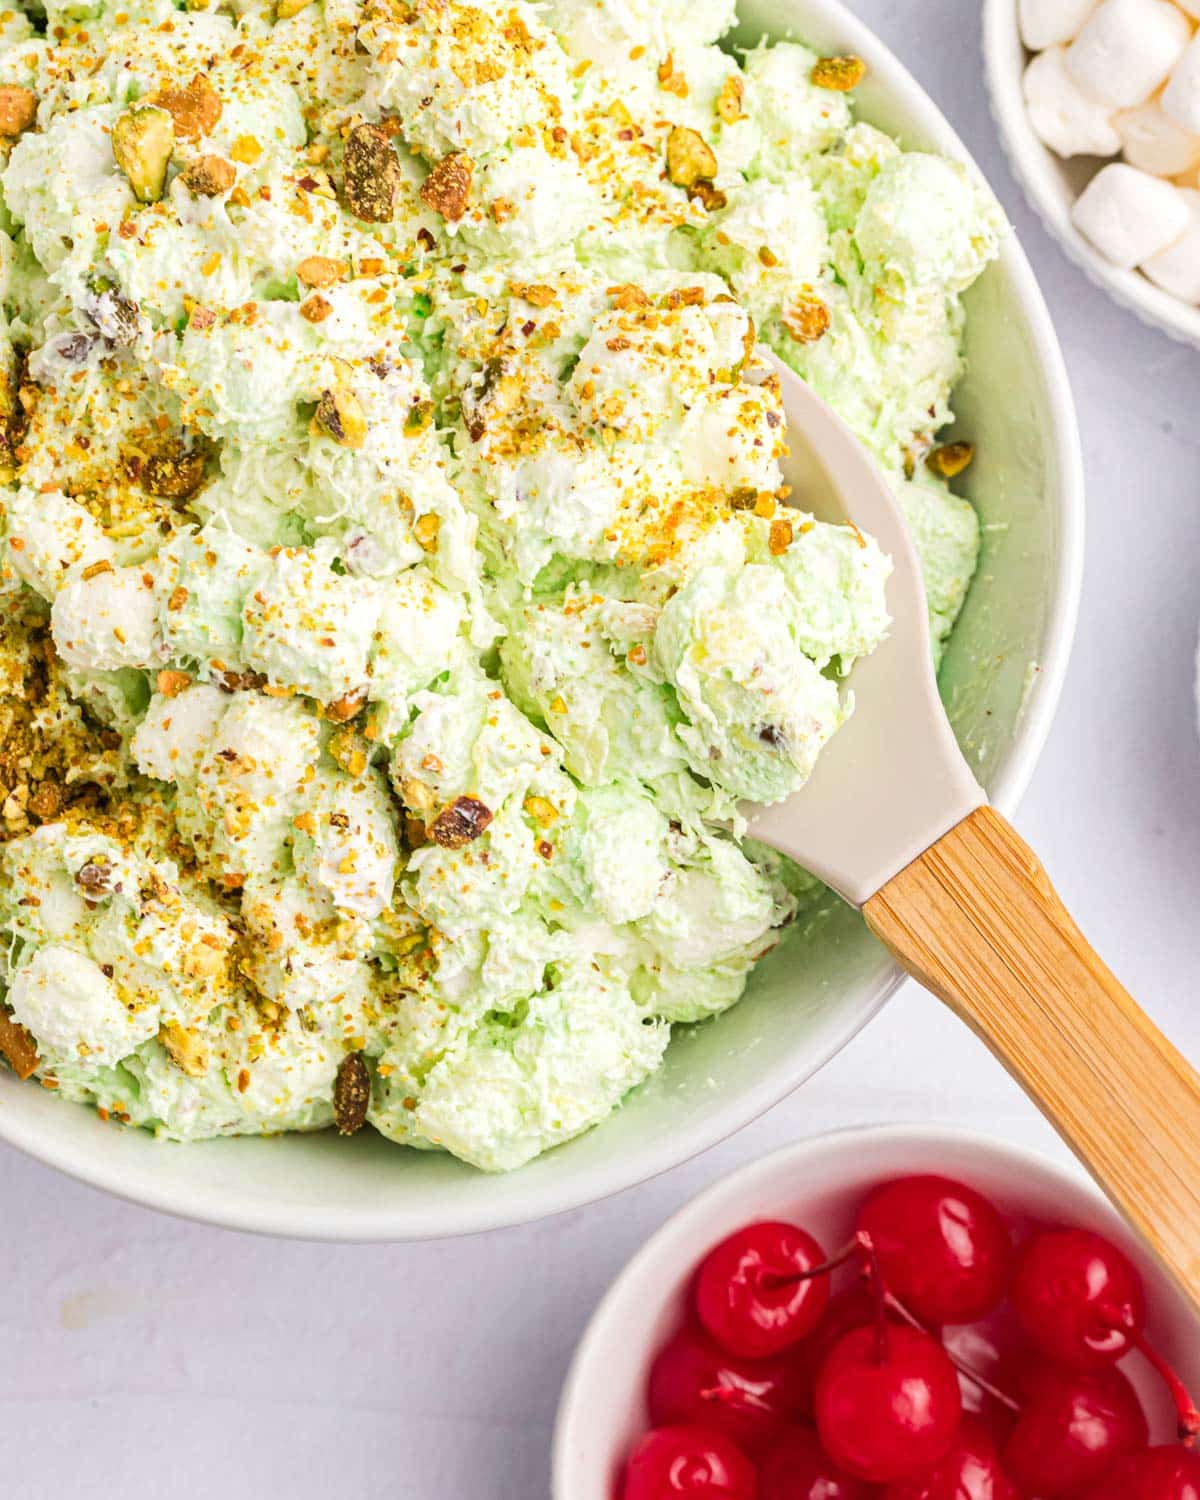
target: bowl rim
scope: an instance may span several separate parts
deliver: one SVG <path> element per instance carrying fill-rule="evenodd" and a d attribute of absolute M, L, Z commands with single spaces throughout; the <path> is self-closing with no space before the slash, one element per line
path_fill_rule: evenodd
<path fill-rule="evenodd" d="M 0 1139 L 80 1182 L 136 1204 L 204 1224 L 251 1233 L 336 1242 L 412 1242 L 486 1232 L 557 1215 L 602 1200 L 677 1167 L 723 1141 L 786 1098 L 837 1054 L 874 1018 L 907 977 L 895 966 L 874 997 L 843 1020 L 793 1075 L 763 1082 L 715 1104 L 701 1125 L 678 1137 L 665 1133 L 634 1156 L 618 1156 L 584 1175 L 564 1176 L 549 1187 L 533 1180 L 500 1196 L 482 1193 L 465 1206 L 439 1210 L 435 1219 L 417 1203 L 318 1207 L 306 1201 L 261 1204 L 248 1191 L 232 1192 L 226 1172 L 220 1184 L 190 1182 L 186 1175 L 135 1169 L 117 1154 L 85 1161 L 73 1140 L 43 1139 L 37 1117 L 0 1109 Z M 1084 473 L 1081 442 L 1064 359 L 1042 294 L 1015 234 L 1003 241 L 999 258 L 1024 321 L 1033 355 L 1044 376 L 1057 508 L 1058 564 L 1046 611 L 1038 673 L 1027 694 L 1005 764 L 992 789 L 991 803 L 1008 816 L 1015 812 L 1043 748 L 1061 694 L 1079 611 L 1084 551 Z M 879 37 L 838 0 L 806 0 L 807 5 L 860 56 L 887 93 L 900 99 L 922 136 L 941 153 L 979 169 L 935 102 Z"/>
<path fill-rule="evenodd" d="M 785 1169 L 801 1180 L 805 1163 L 833 1151 L 854 1148 L 857 1156 L 870 1161 L 875 1147 L 902 1145 L 914 1151 L 953 1143 L 982 1151 L 1017 1174 L 1031 1167 L 1091 1199 L 1097 1208 L 1116 1218 L 1115 1211 L 1081 1167 L 1065 1166 L 1039 1150 L 1006 1142 L 973 1127 L 915 1121 L 846 1125 L 787 1144 L 723 1174 L 673 1212 L 626 1261 L 596 1304 L 577 1344 L 561 1391 L 552 1437 L 551 1500 L 571 1500 L 568 1468 L 574 1432 L 586 1417 L 584 1383 L 608 1324 L 628 1294 L 641 1284 L 665 1244 L 689 1238 L 696 1243 L 713 1207 L 757 1184 L 770 1185 Z"/>
<path fill-rule="evenodd" d="M 1024 100 L 1022 82 L 1025 63 L 1031 54 L 1020 35 L 1016 0 L 983 0 L 982 43 L 989 106 L 1007 161 L 1031 208 L 1068 257 L 1100 289 L 1125 310 L 1177 341 L 1200 348 L 1200 307 L 1190 305 L 1164 291 L 1136 270 L 1124 270 L 1109 263 L 1077 230 L 1070 215 L 1075 198 L 1065 192 L 1059 174 L 1062 161 L 1035 133 Z"/>

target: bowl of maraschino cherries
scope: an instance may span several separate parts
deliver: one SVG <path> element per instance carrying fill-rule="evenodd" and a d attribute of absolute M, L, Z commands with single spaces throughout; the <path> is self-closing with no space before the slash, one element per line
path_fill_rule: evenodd
<path fill-rule="evenodd" d="M 554 1456 L 557 1500 L 1200 1500 L 1200 1415 L 1192 1399 L 1200 1346 L 1194 1314 L 1083 1181 L 1039 1159 L 972 1137 L 894 1128 L 847 1132 L 785 1151 L 719 1184 L 660 1231 L 617 1283 L 593 1319 L 564 1394 Z M 633 1322 L 639 1299 L 654 1297 L 640 1323 Z M 837 1184 L 839 1162 L 851 1180 Z M 629 1381 L 623 1400 L 612 1387 Z"/>

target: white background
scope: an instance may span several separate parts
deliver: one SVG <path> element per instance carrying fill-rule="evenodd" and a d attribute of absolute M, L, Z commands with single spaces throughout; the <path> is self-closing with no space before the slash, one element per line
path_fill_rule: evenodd
<path fill-rule="evenodd" d="M 802 1091 L 730 1142 L 666 1177 L 563 1219 L 466 1241 L 408 1248 L 327 1247 L 260 1240 L 188 1225 L 107 1199 L 0 1147 L 0 1497 L 263 1500 L 386 1496 L 396 1500 L 545 1500 L 555 1400 L 574 1344 L 599 1294 L 645 1235 L 705 1183 L 778 1144 L 846 1122 L 926 1118 L 968 1123 L 1057 1152 L 1051 1133 L 990 1057 L 935 1003 L 911 984 L 866 1033 Z M 998 191 L 1034 263 L 1064 345 L 1082 421 L 1089 485 L 1087 574 L 1079 636 L 1058 720 L 1017 824 L 1042 854 L 1075 915 L 1131 989 L 1192 1057 L 1200 1056 L 1200 1011 L 1196 1004 L 1200 884 L 1200 758 L 1191 681 L 1200 602 L 1200 354 L 1173 344 L 1114 307 L 1070 266 L 1031 216 L 1003 161 L 983 98 L 977 6 L 969 0 L 852 0 L 943 106 Z"/>

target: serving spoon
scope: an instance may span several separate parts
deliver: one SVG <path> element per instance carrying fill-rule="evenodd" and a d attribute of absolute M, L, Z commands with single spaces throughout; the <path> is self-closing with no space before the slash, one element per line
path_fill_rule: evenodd
<path fill-rule="evenodd" d="M 855 711 L 827 744 L 804 788 L 776 806 L 751 809 L 751 833 L 808 868 L 857 908 L 900 965 L 970 1025 L 1045 1114 L 1116 1206 L 1142 1234 L 1200 1312 L 1200 1076 L 1164 1037 L 1094 952 L 1053 889 L 1036 855 L 988 801 L 957 745 L 936 688 L 923 579 L 916 553 L 892 489 L 847 427 L 805 383 L 775 359 L 790 443 L 784 473 L 796 499 L 821 520 L 851 522 L 877 540 L 894 565 L 886 590 L 892 625 L 886 640 L 850 673 Z"/>

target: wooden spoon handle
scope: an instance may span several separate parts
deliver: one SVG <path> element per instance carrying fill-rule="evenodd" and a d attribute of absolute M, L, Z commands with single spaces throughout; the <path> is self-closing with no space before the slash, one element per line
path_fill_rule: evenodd
<path fill-rule="evenodd" d="M 1026 1090 L 1117 1206 L 1142 1234 L 1200 1310 L 1200 1076 L 1157 1029 L 1093 951 L 1053 889 L 1036 856 L 1004 818 L 987 806 L 975 811 L 881 889 L 862 909 L 869 925 L 904 967 L 970 1025 Z"/>

